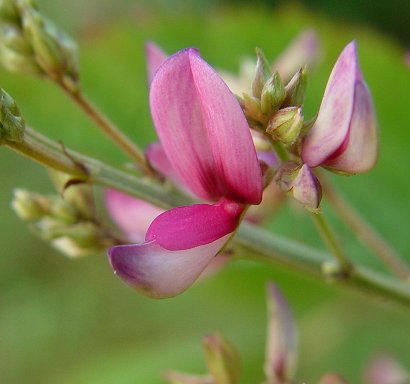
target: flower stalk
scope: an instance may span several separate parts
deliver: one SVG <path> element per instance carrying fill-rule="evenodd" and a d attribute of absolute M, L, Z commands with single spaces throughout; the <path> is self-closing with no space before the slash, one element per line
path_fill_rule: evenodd
<path fill-rule="evenodd" d="M 17 152 L 47 167 L 62 171 L 79 178 L 89 183 L 116 189 L 152 203 L 165 209 L 181 205 L 192 203 L 192 199 L 186 196 L 169 191 L 147 180 L 117 169 L 104 163 L 67 149 L 63 149 L 61 145 L 26 127 L 25 133 L 21 142 L 2 141 L 2 145 L 6 145 Z M 331 257 L 327 252 L 321 251 L 267 231 L 249 223 L 243 222 L 232 241 L 236 257 L 257 261 L 278 264 L 302 273 L 307 273 L 318 278 L 323 278 L 323 266 L 328 263 Z M 343 286 L 403 305 L 410 308 L 410 287 L 405 283 L 396 280 L 362 266 L 353 266 L 348 277 L 333 276 L 332 282 L 338 283 Z"/>

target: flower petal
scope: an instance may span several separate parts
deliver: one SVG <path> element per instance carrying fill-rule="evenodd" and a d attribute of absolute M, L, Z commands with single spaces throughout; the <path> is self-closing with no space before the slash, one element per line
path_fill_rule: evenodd
<path fill-rule="evenodd" d="M 165 54 L 155 43 L 151 42 L 145 42 L 145 53 L 147 66 L 148 78 L 148 84 L 150 84 L 157 70 L 163 62 L 167 59 L 168 55 Z"/>
<path fill-rule="evenodd" d="M 331 158 L 326 160 L 324 166 L 345 172 L 350 174 L 366 172 L 372 168 L 376 162 L 378 155 L 378 131 L 375 113 L 370 93 L 366 85 L 363 81 L 359 81 L 355 86 L 354 103 L 351 122 L 347 139 L 342 145 L 344 147 L 339 156 L 332 155 Z"/>
<path fill-rule="evenodd" d="M 194 49 L 185 49 L 170 57 L 158 70 L 152 82 L 150 96 L 151 111 L 158 135 L 170 162 L 189 188 L 198 196 L 207 200 L 218 200 L 222 198 L 249 204 L 259 204 L 262 193 L 262 176 L 248 125 L 242 110 L 235 97 L 217 73 L 203 60 Z"/>
<path fill-rule="evenodd" d="M 154 219 L 164 211 L 149 203 L 113 189 L 107 189 L 105 192 L 105 203 L 110 216 L 114 222 L 126 235 L 130 241 L 136 241 L 134 242 L 144 241 L 145 234 L 149 226 Z"/>
<path fill-rule="evenodd" d="M 327 84 L 325 92 L 316 121 L 306 137 L 303 143 L 302 155 L 303 161 L 311 167 L 315 167 L 319 165 L 335 152 L 343 143 L 348 133 L 353 110 L 355 87 L 356 82 L 361 80 L 361 76 L 357 58 L 356 45 L 354 41 L 346 46 L 339 57 L 333 69 Z"/>
<path fill-rule="evenodd" d="M 154 240 L 163 248 L 174 251 L 187 249 L 196 247 L 210 243 L 224 236 L 233 232 L 239 224 L 240 218 L 244 208 L 243 206 L 233 202 L 227 201 L 223 201 L 215 205 L 199 204 L 174 208 L 163 213 L 154 220 L 148 229 L 145 240 L 147 241 Z"/>
<path fill-rule="evenodd" d="M 161 247 L 155 240 L 149 241 L 143 244 L 131 245 L 123 245 L 110 248 L 108 252 L 110 262 L 116 274 L 126 283 L 141 292 L 153 298 L 165 298 L 175 296 L 181 293 L 194 283 L 197 278 L 210 261 L 219 251 L 224 245 L 229 238 L 229 234 L 211 243 L 187 250 L 173 251 L 167 250 Z"/>

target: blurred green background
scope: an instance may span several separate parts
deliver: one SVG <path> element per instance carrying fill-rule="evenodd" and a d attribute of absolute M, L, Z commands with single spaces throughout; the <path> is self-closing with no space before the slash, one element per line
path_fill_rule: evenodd
<path fill-rule="evenodd" d="M 133 292 L 114 277 L 103 253 L 74 261 L 67 259 L 36 238 L 14 214 L 9 205 L 13 188 L 17 186 L 46 193 L 51 192 L 51 186 L 43 169 L 1 147 L 0 243 L 3 250 L 0 260 L 0 383 L 59 383 L 68 384 L 141 383 L 161 383 L 161 372 L 170 368 L 195 372 L 204 372 L 200 340 L 203 335 L 218 330 L 237 346 L 242 356 L 244 384 L 261 382 L 266 322 L 265 282 L 272 279 L 281 287 L 293 308 L 300 334 L 300 360 L 298 376 L 300 382 L 315 383 L 323 372 L 338 370 L 354 383 L 360 383 L 363 369 L 374 353 L 381 350 L 389 351 L 410 369 L 410 311 L 328 285 L 285 269 L 239 261 L 177 298 L 160 301 L 149 300 Z M 43 11 L 79 39 L 83 82 L 86 93 L 142 147 L 155 138 L 148 110 L 143 43 L 152 39 L 170 53 L 187 46 L 197 46 L 206 60 L 216 67 L 236 71 L 240 57 L 252 54 L 257 44 L 271 60 L 302 30 L 308 27 L 317 30 L 323 47 L 322 60 L 311 76 L 306 115 L 313 116 L 319 104 L 330 70 L 340 51 L 351 39 L 357 38 L 362 69 L 372 91 L 380 124 L 381 150 L 379 164 L 370 174 L 348 178 L 337 177 L 335 181 L 348 198 L 368 219 L 410 262 L 408 232 L 410 178 L 407 171 L 410 141 L 408 103 L 410 72 L 403 59 L 407 37 L 386 25 L 370 27 L 374 20 L 355 14 L 351 17 L 340 8 L 341 21 L 323 14 L 328 5 L 316 9 L 297 4 L 270 7 L 261 4 L 251 9 L 246 3 L 194 2 L 151 2 L 95 0 L 84 1 L 40 0 Z M 38 79 L 16 76 L 0 71 L 1 84 L 17 101 L 30 125 L 72 147 L 116 165 L 127 161 L 55 87 Z M 286 204 L 269 224 L 271 230 L 322 248 L 307 214 Z M 378 269 L 383 268 L 373 255 L 362 247 L 325 205 L 325 212 L 331 218 L 341 240 L 353 259 Z M 365 20 L 366 25 L 347 21 Z"/>

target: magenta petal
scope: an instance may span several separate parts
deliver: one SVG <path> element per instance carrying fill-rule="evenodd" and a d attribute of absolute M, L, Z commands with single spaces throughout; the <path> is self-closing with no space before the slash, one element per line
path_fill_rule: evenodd
<path fill-rule="evenodd" d="M 105 192 L 105 202 L 108 213 L 114 222 L 126 235 L 130 241 L 144 241 L 145 234 L 149 226 L 154 219 L 164 211 L 161 209 L 147 202 L 138 199 L 113 189 L 107 189 Z"/>
<path fill-rule="evenodd" d="M 160 215 L 153 221 L 148 230 L 145 239 L 146 241 L 155 240 L 163 248 L 174 251 L 187 249 L 196 247 L 210 243 L 234 231 L 239 224 L 241 214 L 244 207 L 236 203 L 227 201 L 224 201 L 214 205 L 201 204 L 179 207 L 169 210 Z"/>
<path fill-rule="evenodd" d="M 147 66 L 148 78 L 148 84 L 150 84 L 157 70 L 163 62 L 167 59 L 168 55 L 165 54 L 155 43 L 151 42 L 145 42 L 145 53 Z"/>
<path fill-rule="evenodd" d="M 303 161 L 311 167 L 315 167 L 319 165 L 335 152 L 342 144 L 347 136 L 353 111 L 355 85 L 361 78 L 360 70 L 358 65 L 356 47 L 354 40 L 346 46 L 339 57 L 331 73 L 320 108 L 316 122 L 305 139 L 303 143 L 302 155 Z"/>
<path fill-rule="evenodd" d="M 110 248 L 108 252 L 110 262 L 116 274 L 127 284 L 147 295 L 154 298 L 164 298 L 178 295 L 191 286 L 210 261 L 219 251 L 224 245 L 229 238 L 229 234 L 209 244 L 186 250 L 174 251 L 167 250 L 161 247 L 155 240 L 138 245 L 123 245 Z"/>
<path fill-rule="evenodd" d="M 372 168 L 376 162 L 378 154 L 378 131 L 375 113 L 370 93 L 366 85 L 363 81 L 359 81 L 355 86 L 354 103 L 352 118 L 347 139 L 342 145 L 344 147 L 339 156 L 333 156 L 325 161 L 324 166 L 352 174 L 366 172 Z"/>
<path fill-rule="evenodd" d="M 262 193 L 262 181 L 261 172 L 247 121 L 237 100 L 217 73 L 203 60 L 194 49 L 185 49 L 170 57 L 158 70 L 152 82 L 150 96 L 151 111 L 157 132 L 169 160 L 186 184 L 196 195 L 207 200 L 218 200 L 224 197 L 230 200 L 252 204 L 259 204 Z"/>

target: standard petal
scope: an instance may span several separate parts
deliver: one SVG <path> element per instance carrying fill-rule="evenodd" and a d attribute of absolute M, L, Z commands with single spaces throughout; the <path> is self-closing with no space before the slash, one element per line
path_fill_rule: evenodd
<path fill-rule="evenodd" d="M 208 244 L 224 236 L 233 232 L 239 224 L 244 207 L 236 203 L 227 201 L 223 201 L 215 205 L 201 204 L 179 207 L 166 211 L 155 219 L 150 226 L 147 232 L 145 241 L 155 240 L 163 248 L 174 251 L 188 249 Z"/>
<path fill-rule="evenodd" d="M 152 82 L 150 96 L 151 113 L 161 142 L 169 160 L 186 184 L 196 195 L 207 200 L 218 200 L 224 197 L 231 200 L 251 204 L 259 204 L 262 192 L 262 176 L 248 125 L 242 110 L 235 97 L 220 77 L 206 62 L 202 60 L 195 49 L 185 49 L 169 58 L 158 70 Z"/>
<path fill-rule="evenodd" d="M 145 52 L 147 68 L 148 78 L 148 84 L 150 84 L 157 70 L 163 62 L 167 59 L 168 55 L 159 48 L 155 43 L 151 42 L 145 42 Z"/>
<path fill-rule="evenodd" d="M 378 131 L 375 112 L 370 93 L 367 86 L 363 81 L 359 81 L 355 86 L 354 103 L 351 122 L 348 135 L 346 141 L 342 144 L 342 148 L 325 161 L 324 166 L 345 172 L 350 174 L 367 172 L 373 167 L 377 160 L 378 154 Z"/>
<path fill-rule="evenodd" d="M 155 298 L 165 298 L 178 295 L 191 286 L 210 261 L 219 251 L 224 245 L 229 238 L 229 234 L 211 243 L 187 250 L 173 251 L 167 250 L 160 246 L 155 240 L 146 242 L 144 244 L 116 246 L 109 249 L 108 254 L 111 265 L 115 272 L 124 282 L 148 296 Z"/>
<path fill-rule="evenodd" d="M 105 205 L 110 216 L 116 225 L 125 233 L 129 240 L 137 242 L 144 241 L 145 234 L 149 226 L 154 219 L 164 211 L 149 203 L 113 189 L 107 189 L 105 192 Z"/>
<path fill-rule="evenodd" d="M 303 142 L 302 155 L 303 161 L 311 167 L 315 167 L 321 164 L 341 146 L 345 139 L 348 133 L 353 111 L 355 87 L 356 82 L 360 80 L 361 76 L 357 58 L 356 45 L 354 41 L 346 46 L 339 57 L 333 69 L 329 79 L 316 121 Z"/>

